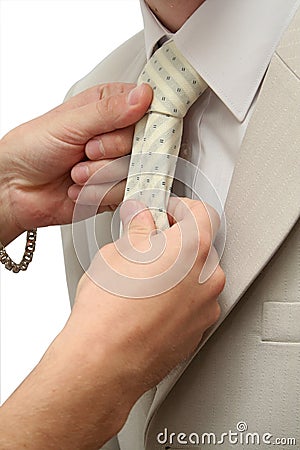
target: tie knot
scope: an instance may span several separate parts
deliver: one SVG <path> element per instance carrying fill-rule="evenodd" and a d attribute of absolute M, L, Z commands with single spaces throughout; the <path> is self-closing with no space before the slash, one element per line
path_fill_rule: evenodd
<path fill-rule="evenodd" d="M 142 73 L 139 78 L 139 83 L 148 83 L 152 87 L 154 95 L 149 111 L 156 112 L 176 117 L 183 118 L 191 106 L 205 90 L 207 86 L 205 82 L 177 48 L 173 41 L 169 41 L 156 51 L 147 63 Z"/>

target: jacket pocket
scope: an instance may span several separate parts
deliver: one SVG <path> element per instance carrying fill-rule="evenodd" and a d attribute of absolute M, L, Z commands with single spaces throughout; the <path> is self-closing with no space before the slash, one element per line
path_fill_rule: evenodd
<path fill-rule="evenodd" d="M 262 325 L 262 341 L 267 342 L 300 343 L 300 302 L 266 302 L 263 304 Z"/>

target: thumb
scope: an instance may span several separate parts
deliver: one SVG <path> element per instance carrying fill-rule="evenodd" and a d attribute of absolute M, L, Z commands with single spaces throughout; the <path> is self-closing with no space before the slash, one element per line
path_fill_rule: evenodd
<path fill-rule="evenodd" d="M 122 205 L 120 209 L 120 215 L 124 229 L 124 233 L 128 234 L 131 240 L 134 240 L 134 242 L 141 241 L 149 238 L 152 232 L 156 230 L 156 226 L 151 213 L 149 209 L 142 203 L 135 200 L 126 200 Z"/>
<path fill-rule="evenodd" d="M 79 144 L 86 144 L 88 140 L 97 135 L 113 131 L 120 128 L 124 128 L 135 123 L 142 118 L 148 108 L 152 98 L 152 91 L 149 85 L 143 84 L 128 92 L 116 92 L 116 94 L 105 97 L 96 102 L 92 102 L 88 104 L 65 111 L 59 111 L 59 115 L 55 115 L 58 125 L 64 123 L 62 134 L 66 129 L 68 132 L 68 138 L 72 137 L 72 143 Z"/>

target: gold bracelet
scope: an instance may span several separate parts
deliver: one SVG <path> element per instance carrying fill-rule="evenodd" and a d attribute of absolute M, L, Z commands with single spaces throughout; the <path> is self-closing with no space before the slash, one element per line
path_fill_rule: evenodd
<path fill-rule="evenodd" d="M 28 266 L 33 258 L 33 254 L 35 249 L 36 241 L 37 231 L 38 230 L 34 229 L 27 232 L 27 238 L 25 250 L 22 259 L 19 264 L 15 263 L 9 256 L 6 251 L 3 245 L 0 242 L 0 262 L 5 265 L 6 269 L 15 273 L 27 270 Z"/>

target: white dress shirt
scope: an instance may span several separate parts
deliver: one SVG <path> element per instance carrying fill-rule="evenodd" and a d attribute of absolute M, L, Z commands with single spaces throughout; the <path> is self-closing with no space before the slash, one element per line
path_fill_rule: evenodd
<path fill-rule="evenodd" d="M 196 165 L 209 181 L 209 184 L 202 175 L 195 178 L 195 174 L 187 170 L 184 176 L 185 187 L 174 182 L 174 190 L 176 194 L 197 198 L 197 193 L 205 201 L 211 204 L 221 213 L 220 208 L 224 206 L 235 164 L 263 78 L 280 38 L 300 4 L 300 0 L 206 0 L 174 35 L 160 23 L 143 0 L 140 0 L 144 22 L 146 51 L 148 59 L 153 52 L 154 46 L 164 37 L 173 38 L 178 48 L 203 78 L 209 87 L 206 91 L 190 109 L 184 121 L 184 131 L 180 156 Z M 216 196 L 210 186 L 212 185 L 217 195 Z"/>

